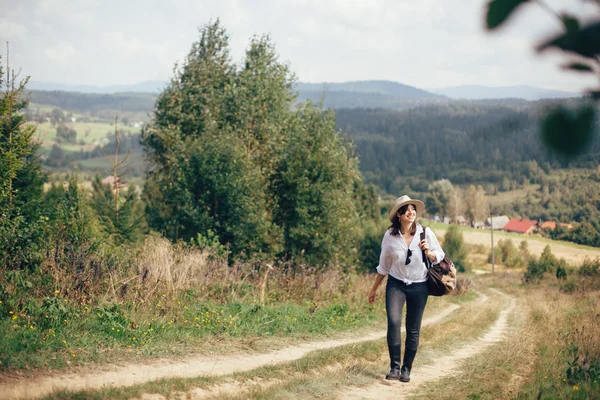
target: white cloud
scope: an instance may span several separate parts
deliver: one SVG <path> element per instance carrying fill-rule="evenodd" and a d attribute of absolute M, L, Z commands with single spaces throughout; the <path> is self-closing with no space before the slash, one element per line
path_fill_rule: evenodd
<path fill-rule="evenodd" d="M 0 38 L 2 38 L 3 44 L 7 41 L 12 42 L 25 40 L 29 30 L 25 25 L 12 21 L 6 18 L 0 18 Z"/>
<path fill-rule="evenodd" d="M 61 42 L 54 46 L 47 48 L 44 52 L 45 55 L 51 63 L 56 64 L 67 66 L 70 64 L 70 60 L 75 56 L 75 50 L 72 44 L 68 42 Z"/>
<path fill-rule="evenodd" d="M 451 2 L 446 0 L 270 0 L 172 0 L 168 2 L 156 0 L 24 0 L 12 6 L 0 22 L 0 38 L 7 36 L 18 37 L 15 61 L 35 80 L 103 85 L 133 83 L 150 79 L 168 79 L 174 63 L 183 61 L 193 42 L 199 39 L 198 28 L 219 17 L 230 35 L 232 59 L 240 62 L 253 34 L 270 34 L 283 61 L 288 61 L 300 80 L 316 82 L 370 79 L 387 79 L 425 88 L 463 84 L 528 84 L 566 90 L 576 90 L 594 83 L 584 77 L 564 73 L 557 69 L 557 57 L 537 56 L 533 49 L 536 42 L 561 26 L 551 16 L 535 4 L 521 8 L 505 29 L 491 35 L 483 30 L 484 0 L 465 0 Z M 589 15 L 594 9 L 578 0 L 547 0 L 557 10 L 570 10 L 580 16 Z M 65 65 L 72 67 L 67 75 Z"/>

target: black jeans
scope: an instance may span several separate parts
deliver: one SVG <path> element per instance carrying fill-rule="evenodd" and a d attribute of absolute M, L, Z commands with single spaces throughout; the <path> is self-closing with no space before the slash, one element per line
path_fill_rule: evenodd
<path fill-rule="evenodd" d="M 387 334 L 387 340 L 390 357 L 390 365 L 392 369 L 400 369 L 401 335 L 402 311 L 406 302 L 406 330 L 405 351 L 403 365 L 410 370 L 418 347 L 421 324 L 424 311 L 428 297 L 428 293 L 427 282 L 407 284 L 388 275 L 386 290 L 386 307 L 388 327 Z"/>

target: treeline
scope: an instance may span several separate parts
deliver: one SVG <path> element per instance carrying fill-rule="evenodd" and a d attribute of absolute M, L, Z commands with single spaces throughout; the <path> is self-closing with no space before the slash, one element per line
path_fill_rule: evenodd
<path fill-rule="evenodd" d="M 96 113 L 102 111 L 118 110 L 132 112 L 151 112 L 156 100 L 156 95 L 147 93 L 126 93 L 104 94 L 55 91 L 43 91 L 33 90 L 27 92 L 30 102 L 52 106 L 65 110 L 83 113 Z"/>
<path fill-rule="evenodd" d="M 432 180 L 446 178 L 456 184 L 477 183 L 490 183 L 499 187 L 505 179 L 521 182 L 532 179 L 529 162 L 533 160 L 547 173 L 554 167 L 575 165 L 579 167 L 595 167 L 600 159 L 600 144 L 598 140 L 592 143 L 587 156 L 568 163 L 546 149 L 540 139 L 538 125 L 540 112 L 544 107 L 551 106 L 552 102 L 535 102 L 527 107 L 508 106 L 482 102 L 472 103 L 453 103 L 441 106 L 432 105 L 401 111 L 374 109 L 341 109 L 336 112 L 336 125 L 354 141 L 361 161 L 360 166 L 367 182 L 372 182 L 387 193 L 403 193 L 407 186 L 415 191 L 424 192 Z"/>

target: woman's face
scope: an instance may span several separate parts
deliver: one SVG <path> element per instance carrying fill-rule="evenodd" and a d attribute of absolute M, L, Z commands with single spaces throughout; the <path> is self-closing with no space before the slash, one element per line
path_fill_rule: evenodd
<path fill-rule="evenodd" d="M 402 215 L 400 210 L 398 214 L 401 224 L 402 222 L 407 223 L 411 223 L 415 221 L 416 215 L 416 209 L 414 205 L 410 204 L 406 209 L 406 210 Z"/>

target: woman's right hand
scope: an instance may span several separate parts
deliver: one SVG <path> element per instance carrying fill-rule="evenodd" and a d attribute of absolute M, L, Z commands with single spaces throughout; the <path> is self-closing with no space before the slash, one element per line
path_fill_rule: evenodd
<path fill-rule="evenodd" d="M 373 304 L 375 300 L 376 296 L 376 292 L 375 290 L 371 290 L 368 296 L 368 300 L 370 304 Z"/>

